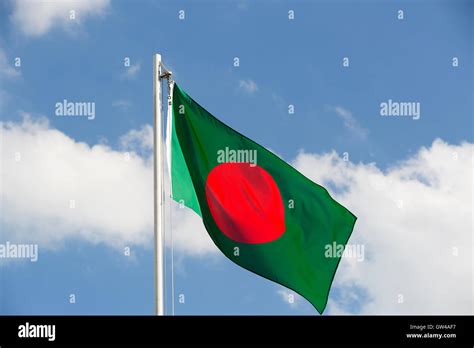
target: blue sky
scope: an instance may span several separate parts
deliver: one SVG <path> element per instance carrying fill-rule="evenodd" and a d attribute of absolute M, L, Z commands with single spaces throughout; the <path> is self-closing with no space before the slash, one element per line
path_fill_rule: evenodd
<path fill-rule="evenodd" d="M 453 146 L 473 141 L 473 3 L 468 1 L 258 1 L 122 1 L 107 2 L 98 10 L 78 11 L 80 23 L 63 19 L 67 11 L 53 14 L 47 30 L 33 34 L 23 28 L 22 15 L 29 10 L 10 0 L 0 4 L 0 48 L 6 60 L 2 63 L 0 121 L 22 122 L 21 112 L 49 119 L 49 127 L 90 146 L 100 143 L 108 145 L 112 151 L 121 151 L 120 137 L 130 131 L 152 123 L 152 55 L 161 52 L 165 63 L 173 71 L 176 82 L 204 107 L 230 126 L 291 161 L 302 151 L 313 154 L 349 152 L 352 163 L 363 166 L 372 163 L 383 172 L 418 152 L 421 147 L 430 147 L 436 137 Z M 73 235 L 41 252 L 38 262 L 14 261 L 0 265 L 0 314 L 153 314 L 153 253 L 151 247 L 141 244 L 132 247 L 133 257 L 123 257 L 122 250 L 101 242 L 96 244 Z M 299 298 L 296 305 L 286 303 L 278 291 L 280 287 L 240 268 L 218 253 L 189 255 L 177 249 L 175 277 L 175 295 L 185 294 L 185 304 L 175 303 L 176 314 L 315 314 L 314 308 Z M 347 313 L 356 313 L 376 295 L 358 283 L 347 287 L 333 286 L 330 298 Z M 96 102 L 96 118 L 92 120 L 54 116 L 55 104 L 63 100 Z M 421 103 L 421 119 L 380 117 L 380 103 L 389 100 Z M 15 238 L 15 223 L 1 221 L 0 241 Z M 124 67 L 124 57 L 129 57 L 135 73 Z M 67 299 L 72 292 L 76 295 L 76 304 L 70 304 Z M 21 68 L 13 67 L 15 57 L 21 57 Z M 295 20 L 288 20 L 288 10 L 294 10 Z M 234 56 L 240 59 L 240 67 L 233 67 Z M 349 68 L 342 65 L 343 57 L 349 57 Z M 452 67 L 453 56 L 459 59 L 459 67 Z M 179 10 L 185 10 L 185 20 L 178 19 Z M 404 10 L 404 20 L 397 19 L 399 9 Z M 289 104 L 294 105 L 295 114 L 288 114 Z M 380 306 L 379 314 L 388 310 Z"/>

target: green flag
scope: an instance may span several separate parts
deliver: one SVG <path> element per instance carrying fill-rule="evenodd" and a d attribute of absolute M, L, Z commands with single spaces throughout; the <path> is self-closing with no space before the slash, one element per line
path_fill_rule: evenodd
<path fill-rule="evenodd" d="M 173 199 L 192 209 L 201 216 L 207 231 L 215 244 L 229 259 L 244 268 L 293 290 L 308 300 L 322 314 L 327 303 L 329 292 L 341 255 L 337 253 L 329 253 L 327 248 L 345 246 L 352 232 L 356 217 L 331 197 L 326 189 L 311 181 L 273 153 L 221 122 L 197 103 L 174 83 L 171 114 L 168 121 L 168 152 Z"/>

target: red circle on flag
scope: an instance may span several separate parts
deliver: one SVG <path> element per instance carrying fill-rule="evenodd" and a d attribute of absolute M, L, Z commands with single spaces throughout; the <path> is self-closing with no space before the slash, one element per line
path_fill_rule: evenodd
<path fill-rule="evenodd" d="M 284 209 L 283 202 L 279 189 L 271 175 L 260 166 L 247 163 L 222 163 L 212 169 L 207 178 L 205 188 L 207 201 L 211 214 L 220 230 L 228 237 L 237 242 L 251 244 L 267 243 L 280 237 L 285 232 Z"/>

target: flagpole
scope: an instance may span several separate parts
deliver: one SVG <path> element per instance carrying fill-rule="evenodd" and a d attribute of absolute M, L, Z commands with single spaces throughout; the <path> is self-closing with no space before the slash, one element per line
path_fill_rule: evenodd
<path fill-rule="evenodd" d="M 153 75 L 154 97 L 154 229 L 155 251 L 155 313 L 160 316 L 164 315 L 164 217 L 163 170 L 163 118 L 161 100 L 162 91 L 161 86 L 162 71 L 161 54 L 154 54 Z"/>

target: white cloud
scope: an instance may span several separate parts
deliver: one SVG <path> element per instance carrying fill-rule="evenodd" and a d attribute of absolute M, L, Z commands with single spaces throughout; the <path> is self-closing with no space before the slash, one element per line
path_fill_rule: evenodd
<path fill-rule="evenodd" d="M 258 87 L 255 81 L 251 80 L 252 79 L 248 79 L 246 80 L 240 80 L 239 83 L 239 89 L 240 89 L 246 93 L 251 94 L 252 94 L 258 91 Z"/>
<path fill-rule="evenodd" d="M 340 293 L 328 303 L 327 313 L 400 314 L 472 314 L 472 234 L 473 144 L 467 142 L 456 146 L 436 139 L 430 147 L 420 149 L 417 154 L 383 171 L 374 164 L 355 164 L 345 161 L 333 152 L 320 155 L 301 152 L 294 161 L 294 166 L 314 181 L 335 189 L 332 195 L 359 217 L 350 244 L 364 244 L 365 256 L 363 263 L 351 258 L 342 258 L 333 286 Z M 21 123 L 1 123 L 1 176 L 0 185 L 2 238 L 13 241 L 40 242 L 40 248 L 58 248 L 66 239 L 81 239 L 94 243 L 102 242 L 112 246 L 141 245 L 152 247 L 153 228 L 152 158 L 140 156 L 136 153 L 150 147 L 150 125 L 131 131 L 122 138 L 123 150 L 133 149 L 128 160 L 125 152 L 117 151 L 103 145 L 90 146 L 76 141 L 42 121 L 26 119 Z M 204 256 L 215 253 L 217 249 L 207 234 L 199 217 L 189 209 L 180 209 L 174 203 L 171 208 L 175 248 L 184 254 Z M 71 198 L 75 200 L 75 209 L 69 207 Z M 15 161 L 16 152 L 21 155 L 21 161 Z M 399 295 L 403 295 L 403 303 L 398 303 Z"/>
<path fill-rule="evenodd" d="M 137 245 L 153 248 L 153 168 L 152 157 L 144 158 L 133 152 L 116 151 L 105 145 L 90 146 L 84 143 L 78 142 L 59 131 L 50 127 L 46 119 L 34 119 L 26 116 L 21 123 L 0 123 L 1 155 L 1 180 L 0 195 L 2 211 L 0 215 L 1 221 L 2 239 L 11 241 L 38 242 L 41 249 L 58 248 L 68 239 L 80 239 L 93 243 L 101 243 L 121 248 L 125 245 Z M 189 209 L 179 209 L 174 204 L 172 209 L 174 238 L 176 250 L 186 254 L 199 255 L 212 253 L 216 249 L 198 217 Z M 150 126 L 145 126 L 138 130 L 129 132 L 122 140 L 122 145 L 126 148 L 150 147 Z M 70 208 L 70 200 L 74 200 L 75 208 Z M 20 161 L 16 161 L 17 152 L 21 157 Z"/>
<path fill-rule="evenodd" d="M 144 125 L 139 129 L 133 129 L 128 132 L 124 135 L 120 137 L 120 144 L 122 149 L 126 151 L 130 151 L 128 150 L 139 152 L 137 151 L 143 150 L 152 151 L 154 144 L 153 134 L 153 130 L 152 126 L 148 125 Z"/>
<path fill-rule="evenodd" d="M 281 298 L 283 302 L 287 303 L 290 307 L 294 309 L 298 307 L 301 303 L 302 297 L 298 294 L 283 287 L 279 289 L 278 288 L 277 293 Z"/>
<path fill-rule="evenodd" d="M 369 132 L 366 128 L 362 127 L 356 119 L 355 119 L 350 111 L 340 106 L 335 106 L 337 107 L 332 108 L 341 119 L 343 120 L 345 128 L 347 129 L 359 138 L 364 139 L 366 138 Z"/>
<path fill-rule="evenodd" d="M 125 68 L 125 71 L 122 76 L 125 78 L 132 78 L 136 76 L 139 72 L 141 69 L 141 63 L 139 62 L 135 64 L 132 64 L 128 67 Z"/>
<path fill-rule="evenodd" d="M 13 12 L 10 17 L 12 21 L 20 30 L 25 36 L 38 37 L 45 34 L 55 27 L 60 26 L 64 28 L 70 28 L 71 26 L 80 24 L 88 16 L 93 16 L 102 15 L 110 4 L 110 0 L 65 0 L 57 1 L 43 0 L 39 1 L 33 0 L 13 0 Z M 75 19 L 70 18 L 71 11 L 75 11 Z"/>
<path fill-rule="evenodd" d="M 205 229 L 201 218 L 193 211 L 185 207 L 180 207 L 176 202 L 172 201 L 168 213 L 171 208 L 172 218 L 173 242 L 179 251 L 187 255 L 198 256 L 206 256 L 217 253 L 219 251 Z M 168 247 L 170 244 L 170 240 L 168 237 L 167 241 Z"/>
<path fill-rule="evenodd" d="M 452 314 L 473 313 L 472 282 L 473 273 L 472 248 L 473 207 L 472 203 L 473 177 L 473 155 L 474 145 L 470 143 L 451 145 L 438 139 L 428 148 L 423 148 L 414 156 L 382 172 L 375 164 L 354 164 L 345 162 L 334 152 L 322 155 L 300 153 L 295 161 L 295 166 L 311 179 L 327 187 L 335 187 L 337 192 L 332 195 L 359 217 L 350 242 L 365 245 L 365 261 L 360 263 L 355 259 L 345 258 L 341 261 L 333 286 L 338 287 L 343 296 L 337 301 L 331 301 L 328 307 L 329 313 L 358 312 L 369 314 Z M 399 304 L 399 295 L 403 295 L 403 303 Z"/>

